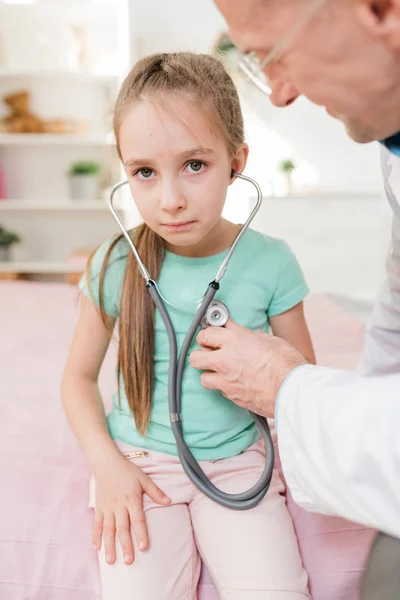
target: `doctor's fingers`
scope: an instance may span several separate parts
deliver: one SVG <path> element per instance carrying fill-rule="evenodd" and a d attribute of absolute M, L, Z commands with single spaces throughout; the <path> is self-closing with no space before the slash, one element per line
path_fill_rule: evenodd
<path fill-rule="evenodd" d="M 224 345 L 232 341 L 234 338 L 233 332 L 225 327 L 208 327 L 208 328 L 201 330 L 198 334 L 196 339 L 198 344 L 202 347 L 207 348 L 219 349 Z"/>
<path fill-rule="evenodd" d="M 238 324 L 231 319 L 230 318 L 224 327 L 209 327 L 199 332 L 196 339 L 198 344 L 203 348 L 210 348 L 219 349 L 228 346 L 242 347 L 245 345 L 250 345 L 254 344 L 255 338 L 255 332 Z M 257 336 L 272 337 L 264 332 L 257 330 Z"/>
<path fill-rule="evenodd" d="M 220 374 L 213 372 L 207 371 L 202 373 L 200 377 L 201 383 L 206 389 L 215 390 L 219 390 L 224 395 L 225 395 L 222 390 L 226 381 Z"/>
<path fill-rule="evenodd" d="M 214 371 L 219 373 L 222 375 L 226 375 L 230 371 L 229 362 L 226 355 L 220 350 L 208 351 L 200 350 L 196 350 L 191 353 L 189 361 L 191 366 L 199 370 L 208 371 Z"/>
<path fill-rule="evenodd" d="M 211 390 L 216 390 L 220 391 L 223 396 L 228 399 L 231 400 L 240 406 L 246 406 L 240 399 L 243 394 L 238 394 L 237 386 L 231 381 L 218 373 L 208 371 L 203 373 L 200 378 L 202 384 L 204 388 Z"/>

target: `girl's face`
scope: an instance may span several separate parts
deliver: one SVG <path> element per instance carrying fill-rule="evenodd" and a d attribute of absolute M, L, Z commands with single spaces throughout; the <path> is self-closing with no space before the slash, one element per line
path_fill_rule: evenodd
<path fill-rule="evenodd" d="M 167 247 L 180 253 L 188 253 L 202 242 L 201 246 L 207 247 L 207 240 L 216 239 L 222 226 L 221 214 L 224 206 L 228 186 L 231 182 L 230 172 L 232 168 L 240 173 L 245 167 L 248 149 L 244 143 L 233 157 L 229 157 L 224 138 L 213 131 L 210 125 L 208 111 L 188 99 L 173 96 L 161 105 L 145 100 L 135 103 L 123 119 L 119 132 L 120 151 L 134 200 L 145 223 L 165 240 Z"/>

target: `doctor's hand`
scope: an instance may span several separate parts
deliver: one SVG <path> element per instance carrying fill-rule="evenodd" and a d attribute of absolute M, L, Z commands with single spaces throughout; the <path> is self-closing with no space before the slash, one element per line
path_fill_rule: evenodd
<path fill-rule="evenodd" d="M 304 357 L 287 342 L 277 337 L 272 336 L 262 331 L 253 332 L 229 320 L 225 327 L 210 327 L 199 332 L 196 340 L 202 349 L 191 352 L 190 363 L 192 367 L 205 371 L 201 376 L 201 383 L 206 388 L 214 390 L 220 390 L 223 395 L 238 405 L 264 417 L 274 417 L 276 399 L 280 388 L 287 375 L 296 367 L 307 363 Z"/>

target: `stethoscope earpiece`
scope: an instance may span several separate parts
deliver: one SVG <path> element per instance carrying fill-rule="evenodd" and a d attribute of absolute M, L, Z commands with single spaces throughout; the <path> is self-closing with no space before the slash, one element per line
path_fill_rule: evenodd
<path fill-rule="evenodd" d="M 233 178 L 236 174 L 233 168 L 232 167 L 230 174 L 231 178 Z"/>

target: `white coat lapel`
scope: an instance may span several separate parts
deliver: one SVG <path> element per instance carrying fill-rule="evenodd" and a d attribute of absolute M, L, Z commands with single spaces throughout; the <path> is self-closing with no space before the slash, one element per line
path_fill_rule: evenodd
<path fill-rule="evenodd" d="M 400 157 L 395 155 L 384 147 L 381 149 L 381 159 L 382 169 L 386 194 L 389 202 L 397 220 L 400 222 Z"/>

